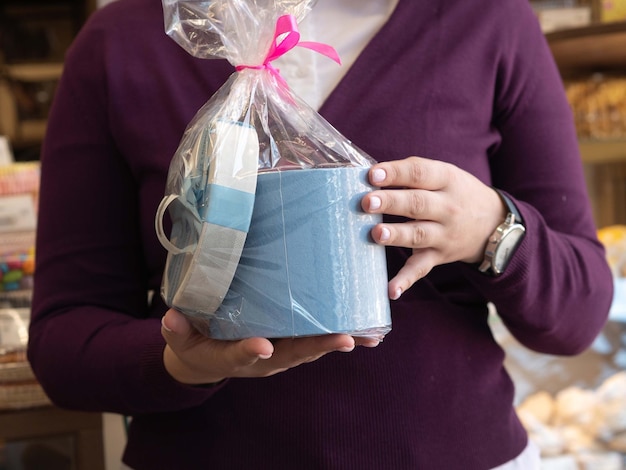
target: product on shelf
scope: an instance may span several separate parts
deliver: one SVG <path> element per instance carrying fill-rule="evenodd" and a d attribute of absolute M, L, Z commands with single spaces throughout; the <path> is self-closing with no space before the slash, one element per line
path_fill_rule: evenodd
<path fill-rule="evenodd" d="M 622 21 L 626 20 L 626 0 L 601 0 L 601 22 L 607 22 Z"/>
<path fill-rule="evenodd" d="M 604 246 L 606 251 L 606 257 L 613 274 L 614 288 L 613 300 L 610 312 L 610 319 L 623 322 L 626 321 L 626 225 L 617 224 L 604 227 L 598 230 L 598 237 L 600 241 Z"/>
<path fill-rule="evenodd" d="M 585 139 L 621 139 L 626 138 L 626 77 L 595 74 L 589 78 L 567 81 L 565 86 L 568 99 L 573 111 L 578 137 Z"/>
<path fill-rule="evenodd" d="M 23 290 L 29 290 L 33 288 L 34 260 L 34 236 L 24 235 L 21 239 L 17 240 L 12 244 L 9 236 L 5 234 L 0 234 L 0 241 L 3 245 L 0 249 L 0 292 L 16 291 Z"/>
<path fill-rule="evenodd" d="M 26 349 L 28 338 L 28 329 L 30 314 L 29 308 L 15 308 L 8 306 L 14 300 L 17 304 L 25 299 L 10 295 L 8 296 L 0 296 L 0 409 L 15 409 L 46 405 L 51 403 L 35 378 L 26 357 Z"/>
<path fill-rule="evenodd" d="M 598 230 L 598 237 L 600 241 L 605 247 L 607 260 L 613 272 L 614 277 L 619 278 L 626 277 L 626 225 L 616 224 L 604 227 Z"/>
<path fill-rule="evenodd" d="M 540 8 L 536 9 L 536 14 L 539 20 L 540 26 L 544 33 L 548 33 L 560 30 L 582 27 L 591 24 L 592 18 L 592 12 L 590 7 L 584 6 L 576 7 Z"/>
<path fill-rule="evenodd" d="M 621 470 L 625 467 L 623 454 L 626 450 L 626 371 L 622 371 L 609 376 L 597 389 L 587 389 L 575 386 L 567 387 L 553 395 L 543 391 L 539 391 L 527 397 L 518 407 L 518 414 L 529 434 L 530 439 L 540 448 L 542 459 L 542 469 L 603 470 Z"/>
<path fill-rule="evenodd" d="M 36 217 L 38 204 L 39 184 L 39 162 L 23 162 L 0 167 L 0 292 L 27 290 L 32 290 L 34 266 L 34 256 Z"/>
<path fill-rule="evenodd" d="M 35 208 L 37 207 L 39 189 L 40 173 L 40 162 L 18 162 L 10 165 L 0 166 L 0 196 L 5 196 L 21 194 L 28 194 L 32 196 Z"/>

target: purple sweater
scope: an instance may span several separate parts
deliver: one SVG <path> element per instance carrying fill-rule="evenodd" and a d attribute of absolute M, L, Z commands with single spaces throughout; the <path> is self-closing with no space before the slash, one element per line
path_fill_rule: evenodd
<path fill-rule="evenodd" d="M 358 348 L 352 354 L 334 354 L 267 379 L 231 379 L 216 387 L 191 387 L 175 382 L 163 368 L 160 320 L 166 309 L 158 294 L 148 303 L 148 290 L 159 290 L 166 254 L 155 236 L 154 215 L 163 194 L 168 165 L 188 121 L 234 70 L 225 60 L 195 60 L 164 34 L 160 0 L 118 0 L 93 15 L 70 50 L 51 116 L 44 150 L 35 291 L 29 353 L 34 370 L 53 401 L 62 407 L 116 412 L 133 415 L 124 461 L 136 469 L 446 469 L 485 470 L 510 460 L 523 449 L 528 439 L 513 410 L 514 386 L 503 366 L 504 353 L 494 340 L 487 323 L 487 301 L 493 302 L 514 336 L 532 350 L 554 354 L 578 354 L 590 344 L 605 322 L 612 294 L 612 282 L 601 245 L 597 242 L 571 116 L 558 73 L 527 0 L 401 0 L 393 16 L 369 45 L 319 111 L 323 116 L 378 161 L 421 155 L 456 164 L 511 195 L 524 218 L 528 233 L 505 275 L 493 279 L 462 263 L 439 266 L 392 304 L 393 329 L 377 349 Z M 388 249 L 389 272 L 395 274 L 406 258 L 407 249 Z"/>

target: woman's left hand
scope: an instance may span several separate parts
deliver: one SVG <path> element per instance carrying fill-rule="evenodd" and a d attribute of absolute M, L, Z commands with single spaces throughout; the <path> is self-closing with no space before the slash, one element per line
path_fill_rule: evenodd
<path fill-rule="evenodd" d="M 496 192 L 469 173 L 451 164 L 420 157 L 410 157 L 402 160 L 378 163 L 368 171 L 371 184 L 382 189 L 370 192 L 360 201 L 365 212 L 401 216 L 411 219 L 403 223 L 384 223 L 376 225 L 372 230 L 372 237 L 378 244 L 410 248 L 414 251 L 403 267 L 389 282 L 389 297 L 395 300 L 418 280 L 426 276 L 435 266 L 458 261 L 477 263 L 482 261 L 487 240 L 496 227 L 504 221 L 506 214 L 505 206 Z"/>

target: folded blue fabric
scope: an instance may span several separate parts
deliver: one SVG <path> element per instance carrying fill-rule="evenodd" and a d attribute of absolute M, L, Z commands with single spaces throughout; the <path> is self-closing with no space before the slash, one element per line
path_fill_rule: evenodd
<path fill-rule="evenodd" d="M 387 287 L 387 274 L 385 249 L 371 241 L 369 233 L 372 227 L 383 219 L 380 215 L 365 214 L 359 206 L 363 195 L 372 189 L 366 181 L 366 169 L 345 167 L 341 168 L 277 171 L 259 173 L 252 220 L 242 255 L 229 292 L 210 323 L 210 337 L 222 339 L 237 339 L 255 336 L 274 338 L 339 333 L 381 337 L 390 330 L 391 321 Z"/>

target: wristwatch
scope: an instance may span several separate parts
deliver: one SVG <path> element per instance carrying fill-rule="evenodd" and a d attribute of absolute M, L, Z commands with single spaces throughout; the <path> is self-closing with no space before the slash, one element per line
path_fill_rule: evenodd
<path fill-rule="evenodd" d="M 478 269 L 482 272 L 494 276 L 498 276 L 504 272 L 525 235 L 525 229 L 521 215 L 511 200 L 504 194 L 500 191 L 494 188 L 507 207 L 508 213 L 504 222 L 498 226 L 488 239 L 484 255 L 484 259 Z"/>

